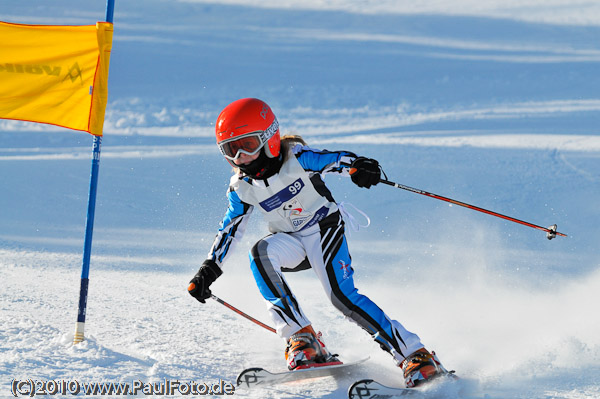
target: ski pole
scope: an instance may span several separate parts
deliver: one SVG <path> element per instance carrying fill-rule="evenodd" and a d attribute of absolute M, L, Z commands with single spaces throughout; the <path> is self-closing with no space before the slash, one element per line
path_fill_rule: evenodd
<path fill-rule="evenodd" d="M 275 329 L 261 322 L 231 305 L 214 295 L 211 295 L 211 298 L 217 302 L 223 305 L 233 311 L 249 320 L 258 325 L 274 333 L 276 333 Z"/>
<path fill-rule="evenodd" d="M 388 185 L 422 195 L 441 200 L 470 209 L 484 213 L 527 226 L 540 230 L 545 231 L 548 239 L 550 240 L 558 235 L 565 237 L 568 235 L 558 232 L 557 231 L 557 225 L 555 224 L 547 228 L 508 216 L 482 208 L 462 202 L 439 195 L 431 193 L 393 182 L 384 179 L 380 179 L 380 183 Z"/>
<path fill-rule="evenodd" d="M 557 225 L 555 224 L 547 228 L 508 216 L 482 208 L 446 197 L 397 183 L 384 179 L 380 179 L 379 182 L 388 185 L 408 191 L 444 201 L 470 209 L 484 213 L 527 226 L 547 232 L 546 237 L 550 240 L 557 236 L 561 236 L 565 237 L 568 235 L 558 232 L 557 231 Z M 356 168 L 349 168 L 349 174 L 351 175 L 356 172 Z M 343 166 L 349 166 L 351 165 L 343 164 Z"/>

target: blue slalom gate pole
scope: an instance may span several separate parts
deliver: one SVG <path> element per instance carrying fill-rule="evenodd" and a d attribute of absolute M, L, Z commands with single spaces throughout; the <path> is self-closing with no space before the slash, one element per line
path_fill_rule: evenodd
<path fill-rule="evenodd" d="M 89 279 L 89 272 L 95 211 L 101 148 L 102 136 L 94 136 L 93 142 L 92 161 L 88 202 L 83 258 L 77 321 L 76 330 L 74 337 L 74 344 L 81 343 L 84 339 L 84 331 L 86 314 Z M 114 0 L 107 0 L 106 7 L 106 22 L 113 23 L 114 5 Z"/>

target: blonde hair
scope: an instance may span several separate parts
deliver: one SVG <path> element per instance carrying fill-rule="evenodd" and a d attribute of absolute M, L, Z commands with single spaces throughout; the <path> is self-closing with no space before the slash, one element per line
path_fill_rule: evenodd
<path fill-rule="evenodd" d="M 287 155 L 290 149 L 294 147 L 296 144 L 300 144 L 306 146 L 307 144 L 305 140 L 299 135 L 285 135 L 281 137 L 281 148 L 280 150 L 283 154 L 284 158 L 288 156 Z"/>

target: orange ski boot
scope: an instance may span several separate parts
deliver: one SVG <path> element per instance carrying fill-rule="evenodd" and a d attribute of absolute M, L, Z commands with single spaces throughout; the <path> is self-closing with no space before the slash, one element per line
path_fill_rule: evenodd
<path fill-rule="evenodd" d="M 331 354 L 320 339 L 321 334 L 317 335 L 311 325 L 303 328 L 291 336 L 285 351 L 285 355 L 289 370 L 311 367 L 316 364 L 331 363 L 340 363 L 336 356 Z"/>
<path fill-rule="evenodd" d="M 413 353 L 404 359 L 400 366 L 402 368 L 406 387 L 411 388 L 429 381 L 443 374 L 448 374 L 448 371 L 442 366 L 434 352 L 431 353 L 424 348 L 423 348 Z"/>

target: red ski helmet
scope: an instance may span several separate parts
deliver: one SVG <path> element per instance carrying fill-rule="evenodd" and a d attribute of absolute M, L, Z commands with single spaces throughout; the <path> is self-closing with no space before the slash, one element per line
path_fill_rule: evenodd
<path fill-rule="evenodd" d="M 245 98 L 237 100 L 226 106 L 218 116 L 215 127 L 217 144 L 222 153 L 229 162 L 233 165 L 233 160 L 237 159 L 242 152 L 249 155 L 254 155 L 264 148 L 265 155 L 269 158 L 277 158 L 280 153 L 280 135 L 278 122 L 270 107 L 264 102 L 255 98 Z"/>

